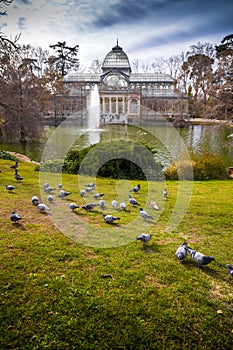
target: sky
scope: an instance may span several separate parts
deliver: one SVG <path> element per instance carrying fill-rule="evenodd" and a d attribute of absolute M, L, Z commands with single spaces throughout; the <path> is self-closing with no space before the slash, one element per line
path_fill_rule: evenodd
<path fill-rule="evenodd" d="M 93 59 L 103 59 L 106 55 L 116 44 L 118 39 L 119 44 L 128 56 L 130 61 L 137 59 L 145 63 L 152 63 L 153 59 L 161 57 L 168 58 L 174 55 L 189 51 L 190 46 L 199 43 L 206 43 L 219 44 L 225 36 L 233 33 L 233 0 L 213 0 L 209 1 L 201 0 L 30 0 L 14 0 L 10 6 L 3 6 L 0 0 L 1 10 L 6 10 L 8 15 L 0 17 L 1 32 L 12 38 L 21 33 L 20 43 L 28 44 L 48 50 L 50 45 L 65 41 L 68 46 L 79 45 L 79 55 L 80 65 L 88 67 Z"/>

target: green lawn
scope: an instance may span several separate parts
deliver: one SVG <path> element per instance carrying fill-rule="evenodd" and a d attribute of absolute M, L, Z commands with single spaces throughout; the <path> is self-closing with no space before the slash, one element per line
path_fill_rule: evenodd
<path fill-rule="evenodd" d="M 0 160 L 0 181 L 1 185 L 0 208 L 0 275 L 0 349 L 21 349 L 25 350 L 44 349 L 64 350 L 77 349 L 133 349 L 233 349 L 233 281 L 225 268 L 226 263 L 233 263 L 232 234 L 232 207 L 233 201 L 232 180 L 221 181 L 195 182 L 189 206 L 180 224 L 170 234 L 165 228 L 173 212 L 179 188 L 179 182 L 153 183 L 140 182 L 142 190 L 134 196 L 146 210 L 155 216 L 154 223 L 144 222 L 138 216 L 138 208 L 127 205 L 128 212 L 113 211 L 110 204 L 112 199 L 121 199 L 121 189 L 126 185 L 135 186 L 139 181 L 126 182 L 99 178 L 95 180 L 99 192 L 105 193 L 106 209 L 103 211 L 121 217 L 119 225 L 108 225 L 103 221 L 102 210 L 86 213 L 80 208 L 73 213 L 67 209 L 67 204 L 73 201 L 81 205 L 85 203 L 85 199 L 80 197 L 77 176 L 64 174 L 62 178 L 63 187 L 73 193 L 64 201 L 56 197 L 48 214 L 39 213 L 38 208 L 32 205 L 31 198 L 34 194 L 47 201 L 40 189 L 45 179 L 54 187 L 61 181 L 58 175 L 42 174 L 34 171 L 35 165 L 31 163 L 19 162 L 19 174 L 25 178 L 20 184 L 13 177 L 14 171 L 9 167 L 15 162 L 7 160 Z M 195 249 L 215 257 L 216 261 L 201 269 L 196 267 L 189 256 L 182 265 L 175 257 L 176 248 L 185 240 Z M 153 234 L 147 248 L 134 238 L 143 231 Z M 13 224 L 8 217 L 14 208 L 22 217 L 20 224 Z M 148 201 L 156 199 L 161 209 L 158 213 L 148 206 Z M 165 201 L 162 196 L 162 190 L 166 184 L 170 197 Z M 5 184 L 13 184 L 18 188 L 12 193 L 8 193 Z M 92 195 L 88 195 L 86 200 L 94 202 Z M 83 184 L 93 180 L 81 178 Z"/>

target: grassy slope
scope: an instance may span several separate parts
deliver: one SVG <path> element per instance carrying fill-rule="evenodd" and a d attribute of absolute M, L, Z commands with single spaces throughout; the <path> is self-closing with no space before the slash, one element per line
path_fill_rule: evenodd
<path fill-rule="evenodd" d="M 38 182 L 39 174 L 34 171 L 35 164 L 20 162 L 19 172 L 26 179 L 21 183 L 16 183 L 17 188 L 13 194 L 6 192 L 5 183 L 15 184 L 12 170 L 8 168 L 13 162 L 0 159 L 0 181 L 1 185 L 0 208 L 0 306 L 0 349 L 172 349 L 230 349 L 233 345 L 233 328 L 232 315 L 233 281 L 227 272 L 225 264 L 233 261 L 232 238 L 232 181 L 195 182 L 192 199 L 186 215 L 175 232 L 170 234 L 165 231 L 167 221 L 176 200 L 177 182 L 167 182 L 169 198 L 160 217 L 154 227 L 147 227 L 154 236 L 145 249 L 138 240 L 116 248 L 92 248 L 71 240 L 60 232 L 50 219 L 50 215 L 38 213 L 38 209 L 31 204 L 31 196 L 36 195 L 40 196 Z M 177 261 L 174 254 L 177 247 L 185 239 L 194 248 L 215 256 L 217 262 L 199 270 L 189 258 L 182 264 Z M 64 175 L 62 180 L 66 188 L 72 190 L 69 200 L 81 203 L 77 186 L 77 176 Z M 103 193 L 109 193 L 104 199 L 110 201 L 116 195 L 109 190 L 115 186 L 115 180 L 98 179 L 98 186 Z M 101 212 L 83 214 L 83 220 L 90 221 L 96 228 L 96 232 L 104 225 Z M 23 217 L 21 224 L 15 225 L 10 222 L 9 216 L 12 209 L 16 209 Z M 142 182 L 142 192 L 136 197 L 145 205 L 147 184 Z M 118 213 L 121 217 L 121 225 L 127 223 L 129 213 Z M 139 211 L 130 207 L 130 215 L 136 217 Z M 111 274 L 114 278 L 102 278 L 102 274 Z"/>

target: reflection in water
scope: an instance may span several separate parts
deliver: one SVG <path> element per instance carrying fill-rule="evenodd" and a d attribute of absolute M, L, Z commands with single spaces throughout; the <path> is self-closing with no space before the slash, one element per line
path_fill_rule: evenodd
<path fill-rule="evenodd" d="M 179 139 L 173 137 L 171 128 L 164 125 L 140 127 L 131 125 L 104 125 L 103 129 L 93 130 L 89 131 L 87 126 L 73 122 L 56 128 L 56 136 L 53 140 L 55 154 L 59 155 L 70 143 L 71 136 L 74 141 L 73 146 L 77 149 L 82 149 L 97 142 L 102 142 L 114 139 L 129 139 L 148 144 L 151 147 L 156 151 L 156 159 L 162 163 L 165 167 L 170 164 L 171 160 L 179 155 Z M 228 126 L 193 125 L 182 129 L 176 129 L 189 149 L 195 149 L 201 146 L 205 147 L 211 151 L 218 152 L 227 162 L 231 166 L 233 162 L 233 140 L 228 137 L 232 132 L 232 128 Z M 26 144 L 23 149 L 21 145 L 4 141 L 0 141 L 0 149 L 22 153 L 34 160 L 40 161 L 42 152 L 47 140 L 55 129 L 54 127 L 46 127 L 44 134 L 40 142 L 31 142 Z M 156 139 L 155 135 L 161 136 Z M 162 138 L 163 142 L 160 141 Z"/>

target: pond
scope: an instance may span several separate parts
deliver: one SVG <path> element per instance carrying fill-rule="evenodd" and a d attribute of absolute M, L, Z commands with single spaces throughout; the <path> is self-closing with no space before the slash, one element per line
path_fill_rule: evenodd
<path fill-rule="evenodd" d="M 0 140 L 0 149 L 21 153 L 36 161 L 40 161 L 46 144 L 52 138 L 54 145 L 55 154 L 51 153 L 51 159 L 59 156 L 59 149 L 64 155 L 64 149 L 68 150 L 72 147 L 80 149 L 99 142 L 111 142 L 112 139 L 119 139 L 119 142 L 125 139 L 129 139 L 147 144 L 156 151 L 156 157 L 165 167 L 169 165 L 171 161 L 179 155 L 180 147 L 186 147 L 190 150 L 194 150 L 201 146 L 209 150 L 218 154 L 226 160 L 227 166 L 233 166 L 233 127 L 224 125 L 190 125 L 184 128 L 175 128 L 168 125 L 142 125 L 138 126 L 132 125 L 123 125 L 117 124 L 113 125 L 105 125 L 98 130 L 88 130 L 72 122 L 73 123 L 64 123 L 57 128 L 46 126 L 40 141 L 36 142 L 31 142 L 23 146 L 19 144 Z"/>

